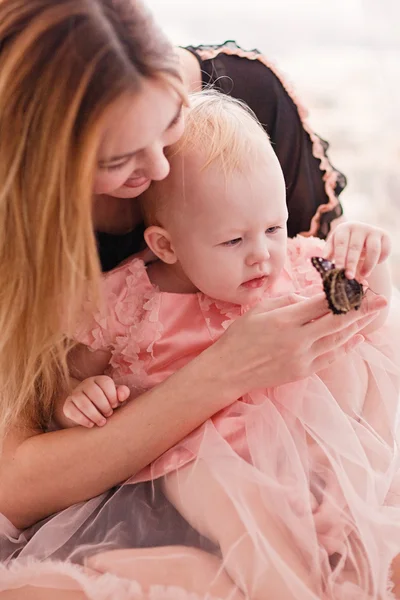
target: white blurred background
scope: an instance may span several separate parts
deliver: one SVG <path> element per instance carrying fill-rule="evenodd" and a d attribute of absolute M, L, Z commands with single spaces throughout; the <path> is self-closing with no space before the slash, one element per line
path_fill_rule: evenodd
<path fill-rule="evenodd" d="M 145 0 L 160 24 L 175 44 L 221 43 L 228 39 L 233 39 L 246 49 L 258 48 L 272 60 L 294 86 L 299 96 L 310 112 L 309 121 L 316 132 L 329 141 L 331 146 L 329 155 L 334 165 L 348 177 L 348 186 L 341 198 L 348 218 L 368 221 L 387 228 L 392 234 L 394 249 L 392 262 L 395 282 L 400 287 L 400 0 Z"/>

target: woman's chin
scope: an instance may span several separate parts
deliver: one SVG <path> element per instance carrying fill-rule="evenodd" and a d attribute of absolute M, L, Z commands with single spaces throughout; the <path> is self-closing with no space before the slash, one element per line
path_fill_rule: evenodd
<path fill-rule="evenodd" d="M 113 192 L 108 195 L 110 196 L 122 199 L 130 199 L 135 198 L 139 196 L 148 189 L 151 183 L 151 180 L 147 180 L 143 185 L 137 186 L 131 186 L 125 185 Z"/>

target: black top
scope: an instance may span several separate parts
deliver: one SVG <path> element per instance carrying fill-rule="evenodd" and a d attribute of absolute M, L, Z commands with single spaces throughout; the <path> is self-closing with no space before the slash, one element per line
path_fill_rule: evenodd
<path fill-rule="evenodd" d="M 223 92 L 246 102 L 255 113 L 269 135 L 273 147 L 282 167 L 287 187 L 287 202 L 289 214 L 288 233 L 291 237 L 301 232 L 309 232 L 324 239 L 329 232 L 331 221 L 342 214 L 342 208 L 337 198 L 345 186 L 345 177 L 331 166 L 326 157 L 328 144 L 313 134 L 312 140 L 303 115 L 292 94 L 288 92 L 281 79 L 263 55 L 257 51 L 245 52 L 233 42 L 228 42 L 221 46 L 203 46 L 186 48 L 198 58 L 201 67 L 203 87 L 211 86 Z M 101 232 L 96 233 L 103 272 L 115 267 L 124 259 L 140 250 L 143 244 L 143 225 L 131 232 L 121 235 L 109 234 Z M 313 222 L 313 226 L 310 230 L 312 220 L 317 211 L 321 213 Z M 331 184 L 325 182 L 323 178 L 328 173 Z M 322 212 L 326 207 L 329 199 L 331 205 L 328 211 Z"/>

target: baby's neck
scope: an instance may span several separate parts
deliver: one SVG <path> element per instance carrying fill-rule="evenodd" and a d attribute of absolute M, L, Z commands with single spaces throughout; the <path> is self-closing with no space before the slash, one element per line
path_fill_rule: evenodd
<path fill-rule="evenodd" d="M 185 275 L 179 263 L 171 265 L 165 263 L 160 260 L 156 260 L 147 266 L 147 273 L 151 283 L 157 286 L 161 291 L 170 293 L 187 294 L 194 293 L 198 291 L 196 287 L 192 283 Z"/>

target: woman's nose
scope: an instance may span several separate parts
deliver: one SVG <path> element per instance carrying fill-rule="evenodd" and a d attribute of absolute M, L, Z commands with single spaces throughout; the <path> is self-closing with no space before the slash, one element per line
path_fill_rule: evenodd
<path fill-rule="evenodd" d="M 148 151 L 146 158 L 146 162 L 143 166 L 143 170 L 146 177 L 151 180 L 158 181 L 166 178 L 169 173 L 170 169 L 170 165 L 164 153 L 164 148 L 160 146 L 156 146 Z"/>

